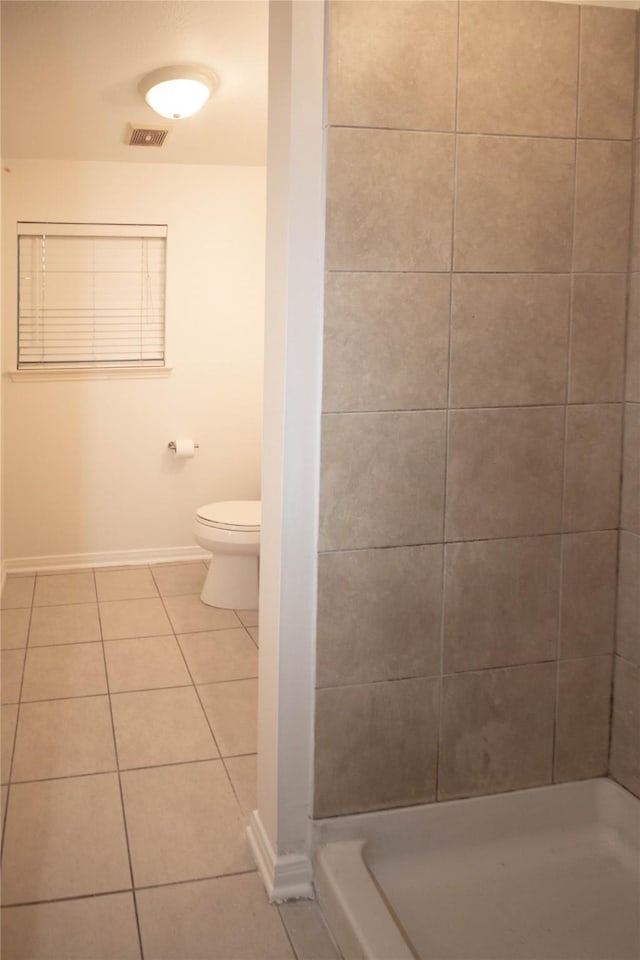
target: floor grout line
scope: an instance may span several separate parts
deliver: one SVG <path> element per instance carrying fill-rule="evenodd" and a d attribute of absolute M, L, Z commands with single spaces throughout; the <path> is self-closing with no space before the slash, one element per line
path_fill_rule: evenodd
<path fill-rule="evenodd" d="M 135 883 L 128 826 L 122 781 L 119 764 L 119 753 L 109 683 L 109 677 L 100 609 L 98 604 L 98 614 L 102 643 L 103 664 L 107 689 L 109 712 L 113 742 L 114 753 L 117 771 L 118 787 L 120 798 L 122 819 L 132 890 L 133 905 L 141 960 L 144 960 L 144 949 L 135 888 Z M 96 574 L 94 569 L 93 573 L 95 585 L 96 579 Z"/>

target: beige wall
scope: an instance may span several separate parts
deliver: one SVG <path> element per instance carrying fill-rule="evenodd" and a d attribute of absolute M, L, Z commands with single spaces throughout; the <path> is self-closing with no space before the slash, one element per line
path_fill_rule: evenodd
<path fill-rule="evenodd" d="M 620 540 L 616 651 L 614 662 L 614 688 L 611 751 L 611 772 L 613 776 L 640 797 L 640 241 L 640 143 L 638 139 L 640 102 L 637 97 L 634 148 L 634 184 L 633 235 L 630 266 L 626 359 L 626 374 Z"/>
<path fill-rule="evenodd" d="M 315 813 L 317 817 L 514 789 L 607 773 L 623 415 L 625 313 L 629 236 L 636 13 L 547 3 L 468 3 L 336 3 L 330 16 L 326 283 L 317 658 Z"/>
<path fill-rule="evenodd" d="M 265 191 L 265 169 L 158 164 L 74 163 L 5 160 L 4 189 L 4 328 L 3 355 L 5 371 L 15 366 L 15 226 L 16 220 L 167 223 L 169 228 L 167 275 L 167 362 L 174 368 L 169 379 L 23 383 L 4 378 L 4 555 L 9 564 L 21 558 L 50 559 L 143 550 L 158 552 L 194 547 L 191 529 L 194 507 L 211 500 L 259 497 L 260 490 Z M 180 434 L 192 436 L 201 446 L 194 460 L 175 460 L 166 443 Z"/>

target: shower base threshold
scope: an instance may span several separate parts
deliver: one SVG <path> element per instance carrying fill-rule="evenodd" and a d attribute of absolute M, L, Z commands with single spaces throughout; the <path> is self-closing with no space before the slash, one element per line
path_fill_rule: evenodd
<path fill-rule="evenodd" d="M 346 960 L 574 960 L 637 960 L 640 956 L 640 801 L 610 779 L 597 779 L 496 795 L 320 821 L 316 833 L 316 885 L 321 907 Z"/>

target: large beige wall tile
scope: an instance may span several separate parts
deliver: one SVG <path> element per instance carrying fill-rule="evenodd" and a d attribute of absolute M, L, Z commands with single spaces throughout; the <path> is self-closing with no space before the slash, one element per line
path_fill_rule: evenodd
<path fill-rule="evenodd" d="M 563 568 L 560 649 L 560 656 L 564 658 L 584 657 L 613 653 L 616 609 L 616 588 L 618 536 L 616 530 L 564 536 L 563 549 Z"/>
<path fill-rule="evenodd" d="M 556 650 L 560 583 L 560 537 L 543 537 L 448 544 L 446 548 L 445 581 L 444 672 L 452 672 L 513 665 L 553 659 Z"/>
<path fill-rule="evenodd" d="M 316 702 L 315 769 L 315 818 L 432 801 L 435 797 L 437 733 L 438 680 L 422 678 L 318 690 Z"/>
<path fill-rule="evenodd" d="M 618 577 L 618 598 L 616 636 L 616 649 L 621 656 L 640 667 L 640 539 L 637 535 L 621 531 L 620 536 L 619 570 Z"/>
<path fill-rule="evenodd" d="M 636 39 L 636 14 L 633 10 L 611 9 L 595 6 L 584 6 L 581 11 L 580 91 L 578 121 L 578 137 L 629 139 L 633 132 L 633 122 Z"/>
<path fill-rule="evenodd" d="M 610 774 L 636 795 L 640 797 L 640 738 L 638 734 L 640 727 L 640 668 L 629 663 L 620 657 L 615 657 L 615 665 L 610 765 Z"/>
<path fill-rule="evenodd" d="M 325 292 L 323 410 L 336 412 L 434 408 L 447 406 L 450 276 L 400 273 L 335 273 L 327 275 Z"/>
<path fill-rule="evenodd" d="M 622 444 L 622 404 L 584 405 L 570 406 L 567 411 L 567 428 L 565 464 L 564 528 L 567 531 L 584 531 L 618 528 L 619 517 L 621 448 Z"/>
<path fill-rule="evenodd" d="M 331 686 L 432 675 L 439 672 L 442 589 L 442 546 L 434 545 L 320 554 L 318 579 L 317 686 Z"/>
<path fill-rule="evenodd" d="M 453 411 L 450 415 L 445 538 L 449 540 L 495 538 L 557 532 L 560 528 L 561 512 L 562 456 L 564 411 L 561 407 Z"/>
<path fill-rule="evenodd" d="M 567 5 L 526 2 L 511 3 L 468 0 L 460 5 L 460 50 L 458 130 L 471 132 L 571 137 L 575 135 L 579 33 L 578 9 Z"/>
<path fill-rule="evenodd" d="M 630 228 L 632 153 L 631 144 L 627 142 L 582 140 L 577 143 L 576 170 L 575 226 L 573 268 L 577 272 L 621 272 L 627 269 Z"/>
<path fill-rule="evenodd" d="M 622 501 L 621 506 L 621 527 L 626 530 L 640 535 L 640 403 L 626 403 L 624 414 L 623 467 Z"/>
<path fill-rule="evenodd" d="M 413 2 L 346 2 L 330 3 L 328 77 L 328 122 L 337 125 L 432 130 L 454 130 L 455 119 L 458 4 L 454 2 L 417 3 Z"/>
<path fill-rule="evenodd" d="M 564 402 L 567 360 L 570 283 L 569 276 L 511 276 L 491 274 L 464 274 L 453 276 L 452 303 L 451 404 L 457 407 L 508 405 Z"/>
<path fill-rule="evenodd" d="M 632 273 L 629 279 L 629 300 L 627 324 L 626 382 L 625 391 L 625 400 L 640 403 L 640 274 Z"/>
<path fill-rule="evenodd" d="M 412 412 L 324 415 L 322 429 L 319 548 L 324 551 L 381 546 L 396 546 L 440 541 L 442 537 L 444 491 L 445 417 L 443 412 Z"/>
<path fill-rule="evenodd" d="M 563 781 L 602 776 L 607 773 L 609 744 L 612 668 L 612 656 L 567 661 L 559 664 L 558 693 L 558 710 L 556 728 L 556 744 L 554 762 L 554 780 Z"/>
<path fill-rule="evenodd" d="M 441 727 L 439 761 L 438 800 L 486 794 L 541 785 L 550 782 L 552 771 L 553 733 L 556 664 L 545 663 L 443 677 Z"/>
<path fill-rule="evenodd" d="M 328 137 L 326 228 L 326 269 L 331 270 L 352 270 L 447 271 L 450 267 L 453 194 L 454 140 L 453 135 L 381 130 L 361 130 L 350 128 L 331 128 Z"/>
<path fill-rule="evenodd" d="M 519 272 L 567 272 L 570 268 L 572 232 L 574 167 L 574 144 L 567 140 L 464 136 L 458 139 L 454 264 L 456 271 Z"/>
<path fill-rule="evenodd" d="M 627 284 L 625 275 L 604 275 L 577 275 L 574 279 L 571 330 L 571 363 L 569 385 L 569 401 L 576 403 L 617 401 L 622 399 L 624 387 L 626 291 Z"/>

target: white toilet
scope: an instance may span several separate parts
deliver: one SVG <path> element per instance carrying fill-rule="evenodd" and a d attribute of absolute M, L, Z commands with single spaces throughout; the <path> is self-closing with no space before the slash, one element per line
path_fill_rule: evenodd
<path fill-rule="evenodd" d="M 258 570 L 261 517 L 261 501 L 226 501 L 210 503 L 197 509 L 194 526 L 194 533 L 197 544 L 212 554 L 209 570 L 201 595 L 201 600 L 206 604 L 217 607 L 231 609 L 258 609 Z"/>

